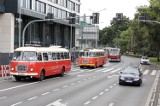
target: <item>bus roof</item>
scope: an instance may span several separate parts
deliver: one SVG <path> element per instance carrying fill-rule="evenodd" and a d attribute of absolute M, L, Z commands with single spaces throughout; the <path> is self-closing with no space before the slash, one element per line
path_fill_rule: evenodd
<path fill-rule="evenodd" d="M 56 47 L 52 46 L 50 47 L 21 47 L 14 50 L 17 51 L 30 51 L 43 52 L 69 52 L 67 49 L 58 47 L 59 46 Z"/>
<path fill-rule="evenodd" d="M 102 49 L 83 49 L 85 50 L 80 50 L 80 52 L 104 52 L 104 50 Z"/>

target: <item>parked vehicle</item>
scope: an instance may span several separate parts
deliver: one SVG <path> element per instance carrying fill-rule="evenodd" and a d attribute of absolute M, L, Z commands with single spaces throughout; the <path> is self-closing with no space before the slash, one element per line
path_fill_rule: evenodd
<path fill-rule="evenodd" d="M 71 68 L 71 61 L 70 57 L 69 52 L 67 49 L 58 47 L 59 46 L 53 46 L 49 47 L 22 47 L 15 49 L 12 61 L 11 62 L 10 74 L 14 76 L 17 81 L 19 81 L 23 78 L 36 78 L 40 80 L 42 80 L 47 76 L 49 76 L 59 74 L 63 77 L 65 72 L 69 72 Z"/>
<path fill-rule="evenodd" d="M 140 64 L 144 64 L 149 65 L 150 63 L 150 61 L 148 57 L 146 56 L 142 56 L 140 62 Z"/>
<path fill-rule="evenodd" d="M 139 87 L 142 83 L 142 79 L 143 75 L 139 68 L 129 67 L 120 72 L 119 79 L 119 85 L 126 84 L 132 84 L 139 85 Z"/>

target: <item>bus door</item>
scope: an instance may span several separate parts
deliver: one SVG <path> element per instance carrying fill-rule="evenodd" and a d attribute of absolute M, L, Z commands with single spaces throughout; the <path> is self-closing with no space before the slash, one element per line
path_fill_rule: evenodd
<path fill-rule="evenodd" d="M 48 53 L 43 53 L 43 66 L 45 70 L 45 75 L 50 75 L 51 74 L 52 68 L 51 61 L 49 61 Z"/>

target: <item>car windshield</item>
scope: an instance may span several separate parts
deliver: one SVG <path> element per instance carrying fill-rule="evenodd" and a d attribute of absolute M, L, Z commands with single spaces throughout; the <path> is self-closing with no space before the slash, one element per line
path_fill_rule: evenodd
<path fill-rule="evenodd" d="M 148 57 L 147 56 L 143 56 L 142 59 L 148 59 Z"/>
<path fill-rule="evenodd" d="M 138 75 L 139 73 L 138 69 L 134 68 L 128 68 L 124 70 L 123 73 L 124 74 L 131 74 Z"/>
<path fill-rule="evenodd" d="M 37 59 L 37 53 L 34 51 L 15 51 L 13 57 L 13 59 L 11 60 L 18 61 L 36 61 Z"/>

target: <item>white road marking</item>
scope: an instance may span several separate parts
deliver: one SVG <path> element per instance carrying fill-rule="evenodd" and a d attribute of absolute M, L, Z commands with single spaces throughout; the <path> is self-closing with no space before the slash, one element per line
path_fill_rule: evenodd
<path fill-rule="evenodd" d="M 104 94 L 104 92 L 102 92 L 98 95 L 100 95 Z"/>
<path fill-rule="evenodd" d="M 6 98 L 6 96 L 2 96 L 4 97 L 0 97 L 0 100 Z"/>
<path fill-rule="evenodd" d="M 82 75 L 77 75 L 77 77 L 80 77 L 84 75 Z"/>
<path fill-rule="evenodd" d="M 32 100 L 37 98 L 37 96 L 33 96 L 35 97 L 32 97 L 26 100 Z"/>
<path fill-rule="evenodd" d="M 66 86 L 63 86 L 63 88 L 68 87 L 68 85 L 64 85 Z"/>
<path fill-rule="evenodd" d="M 43 96 L 49 94 L 51 92 L 47 92 L 42 94 Z"/>
<path fill-rule="evenodd" d="M 55 89 L 52 91 L 57 91 L 61 89 Z"/>
<path fill-rule="evenodd" d="M 22 87 L 32 85 L 40 82 L 33 82 L 35 83 L 24 84 L 17 86 L 12 87 L 4 89 L 1 89 L 0 92 L 7 91 L 13 89 Z"/>
<path fill-rule="evenodd" d="M 113 73 L 114 73 L 122 69 L 120 68 L 117 69 L 110 72 Z"/>
<path fill-rule="evenodd" d="M 72 86 L 76 84 L 74 83 L 73 83 L 69 85 L 71 85 Z"/>
<path fill-rule="evenodd" d="M 115 103 L 111 103 L 107 106 L 113 106 L 114 104 Z"/>
<path fill-rule="evenodd" d="M 151 74 L 152 75 L 156 75 L 156 72 L 158 71 L 154 70 L 153 70 Z"/>
<path fill-rule="evenodd" d="M 95 99 L 99 96 L 96 96 L 91 99 Z"/>
<path fill-rule="evenodd" d="M 111 88 L 113 88 L 113 86 L 108 87 Z"/>
<path fill-rule="evenodd" d="M 144 75 L 148 74 L 149 70 L 145 70 L 143 73 Z"/>
<path fill-rule="evenodd" d="M 67 106 L 67 105 L 60 102 L 61 101 L 63 100 L 61 99 L 58 100 L 53 102 L 45 106 Z"/>
<path fill-rule="evenodd" d="M 107 72 L 112 70 L 116 68 L 111 68 L 102 72 Z"/>
<path fill-rule="evenodd" d="M 105 91 L 108 91 L 110 89 L 105 89 Z"/>
<path fill-rule="evenodd" d="M 18 102 L 16 103 L 11 105 L 11 106 L 15 106 L 20 104 L 24 102 Z"/>
<path fill-rule="evenodd" d="M 88 102 L 85 103 L 83 104 L 87 105 L 92 101 L 86 101 Z"/>

